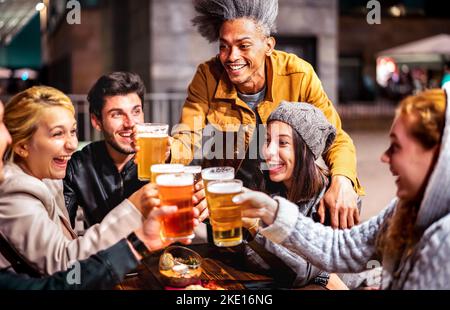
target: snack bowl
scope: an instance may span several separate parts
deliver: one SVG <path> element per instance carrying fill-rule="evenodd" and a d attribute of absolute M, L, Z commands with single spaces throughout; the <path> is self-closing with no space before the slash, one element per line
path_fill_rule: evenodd
<path fill-rule="evenodd" d="M 161 254 L 159 261 L 159 271 L 163 280 L 166 285 L 176 287 L 186 287 L 186 286 L 199 283 L 202 272 L 201 264 L 202 262 L 202 257 L 194 251 L 188 248 L 181 246 L 170 246 Z"/>

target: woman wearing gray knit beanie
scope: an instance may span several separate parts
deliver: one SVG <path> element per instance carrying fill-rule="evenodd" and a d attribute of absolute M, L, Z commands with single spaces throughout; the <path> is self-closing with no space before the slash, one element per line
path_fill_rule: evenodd
<path fill-rule="evenodd" d="M 328 183 L 328 173 L 322 169 L 315 163 L 334 141 L 336 134 L 336 129 L 326 118 L 321 110 L 308 103 L 290 102 L 283 101 L 270 115 L 267 121 L 267 137 L 263 152 L 266 162 L 265 169 L 268 173 L 271 181 L 279 184 L 281 190 L 290 201 L 297 203 L 307 202 L 313 199 L 316 200 Z"/>
<path fill-rule="evenodd" d="M 263 148 L 265 162 L 262 167 L 266 180 L 262 190 L 271 195 L 279 195 L 297 204 L 300 211 L 303 215 L 319 220 L 318 206 L 329 184 L 329 173 L 315 163 L 334 141 L 336 130 L 325 117 L 322 111 L 307 103 L 283 101 L 270 115 L 267 121 L 267 127 L 266 142 Z M 346 285 L 335 275 L 330 275 L 315 267 L 301 257 L 267 240 L 254 229 L 250 229 L 255 241 L 264 246 L 266 250 L 276 255 L 295 272 L 296 277 L 291 286 L 301 287 L 309 283 L 322 285 L 330 289 L 347 289 Z M 247 258 L 249 262 L 264 268 L 268 268 L 251 249 L 247 249 Z M 244 225 L 253 228 L 258 227 L 254 221 L 248 221 L 244 220 Z"/>
<path fill-rule="evenodd" d="M 447 110 L 445 92 L 439 89 L 429 90 L 407 98 L 400 103 L 390 133 L 391 145 L 382 156 L 382 161 L 388 164 L 392 173 L 396 177 L 397 197 L 377 216 L 350 229 L 335 230 L 314 222 L 300 213 L 296 205 L 280 197 L 273 199 L 263 193 L 250 191 L 233 198 L 236 203 L 245 203 L 244 217 L 260 218 L 266 226 L 258 232 L 268 240 L 303 257 L 314 265 L 330 272 L 359 272 L 377 265 L 383 265 L 382 289 L 450 289 L 450 265 L 447 260 L 450 255 L 450 171 L 450 125 L 449 86 L 447 90 Z"/>

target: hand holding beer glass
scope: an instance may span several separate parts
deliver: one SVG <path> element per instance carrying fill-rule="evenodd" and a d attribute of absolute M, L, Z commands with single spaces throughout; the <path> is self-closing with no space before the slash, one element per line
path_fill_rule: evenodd
<path fill-rule="evenodd" d="M 184 173 L 179 174 L 163 174 L 156 177 L 156 183 L 158 187 L 161 206 L 177 206 L 178 209 L 176 213 L 166 216 L 163 220 L 162 231 L 166 240 L 176 241 L 194 237 L 193 225 L 194 211 L 192 198 L 194 191 L 193 184 L 194 178 L 192 174 Z"/>
<path fill-rule="evenodd" d="M 136 124 L 136 139 L 139 150 L 136 155 L 136 159 L 138 168 L 138 178 L 143 181 L 151 179 L 151 172 L 150 167 L 155 164 L 164 164 L 166 156 L 166 151 L 168 144 L 168 124 L 148 123 L 143 123 L 141 124 Z"/>
<path fill-rule="evenodd" d="M 242 193 L 243 185 L 242 180 L 228 180 L 212 181 L 207 184 L 207 194 L 210 216 L 210 220 L 213 232 L 213 240 L 216 246 L 223 247 L 239 245 L 242 241 L 242 207 L 233 202 L 232 199 L 235 195 Z"/>
<path fill-rule="evenodd" d="M 194 195 L 193 199 L 195 207 L 199 210 L 200 214 L 198 220 L 202 223 L 209 215 L 206 198 L 206 189 L 203 182 L 201 177 L 202 167 L 197 165 L 198 166 L 184 166 L 184 173 L 192 173 L 194 176 Z"/>

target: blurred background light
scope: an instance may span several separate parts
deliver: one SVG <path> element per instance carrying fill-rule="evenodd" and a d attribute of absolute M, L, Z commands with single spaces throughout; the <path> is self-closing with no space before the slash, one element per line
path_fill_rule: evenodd
<path fill-rule="evenodd" d="M 45 4 L 43 2 L 39 2 L 38 4 L 37 2 L 35 9 L 38 11 L 43 11 L 41 10 L 45 9 Z"/>
<path fill-rule="evenodd" d="M 388 84 L 389 79 L 391 78 L 396 71 L 397 70 L 397 66 L 393 58 L 387 57 L 378 57 L 377 61 L 376 70 L 376 79 L 379 85 L 386 87 Z"/>

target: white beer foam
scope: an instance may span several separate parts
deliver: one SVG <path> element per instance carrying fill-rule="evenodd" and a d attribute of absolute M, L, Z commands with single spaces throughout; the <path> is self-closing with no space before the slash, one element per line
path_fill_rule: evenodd
<path fill-rule="evenodd" d="M 230 180 L 234 179 L 234 168 L 230 167 L 216 167 L 212 168 L 202 169 L 202 178 L 206 180 Z"/>
<path fill-rule="evenodd" d="M 209 193 L 218 194 L 225 194 L 240 193 L 242 190 L 242 185 L 241 183 L 233 182 L 224 182 L 222 183 L 216 183 L 208 184 L 208 185 L 207 189 Z"/>
<path fill-rule="evenodd" d="M 180 173 L 184 172 L 184 165 L 180 164 L 156 164 L 151 166 L 151 172 L 158 173 Z"/>
<path fill-rule="evenodd" d="M 193 185 L 194 179 L 193 175 L 188 173 L 184 173 L 182 174 L 163 174 L 156 177 L 156 184 L 162 186 L 168 186 L 177 187 Z"/>
<path fill-rule="evenodd" d="M 136 137 L 139 138 L 163 138 L 168 137 L 168 134 L 166 133 L 156 133 L 142 132 L 138 132 L 137 134 L 136 132 Z"/>

